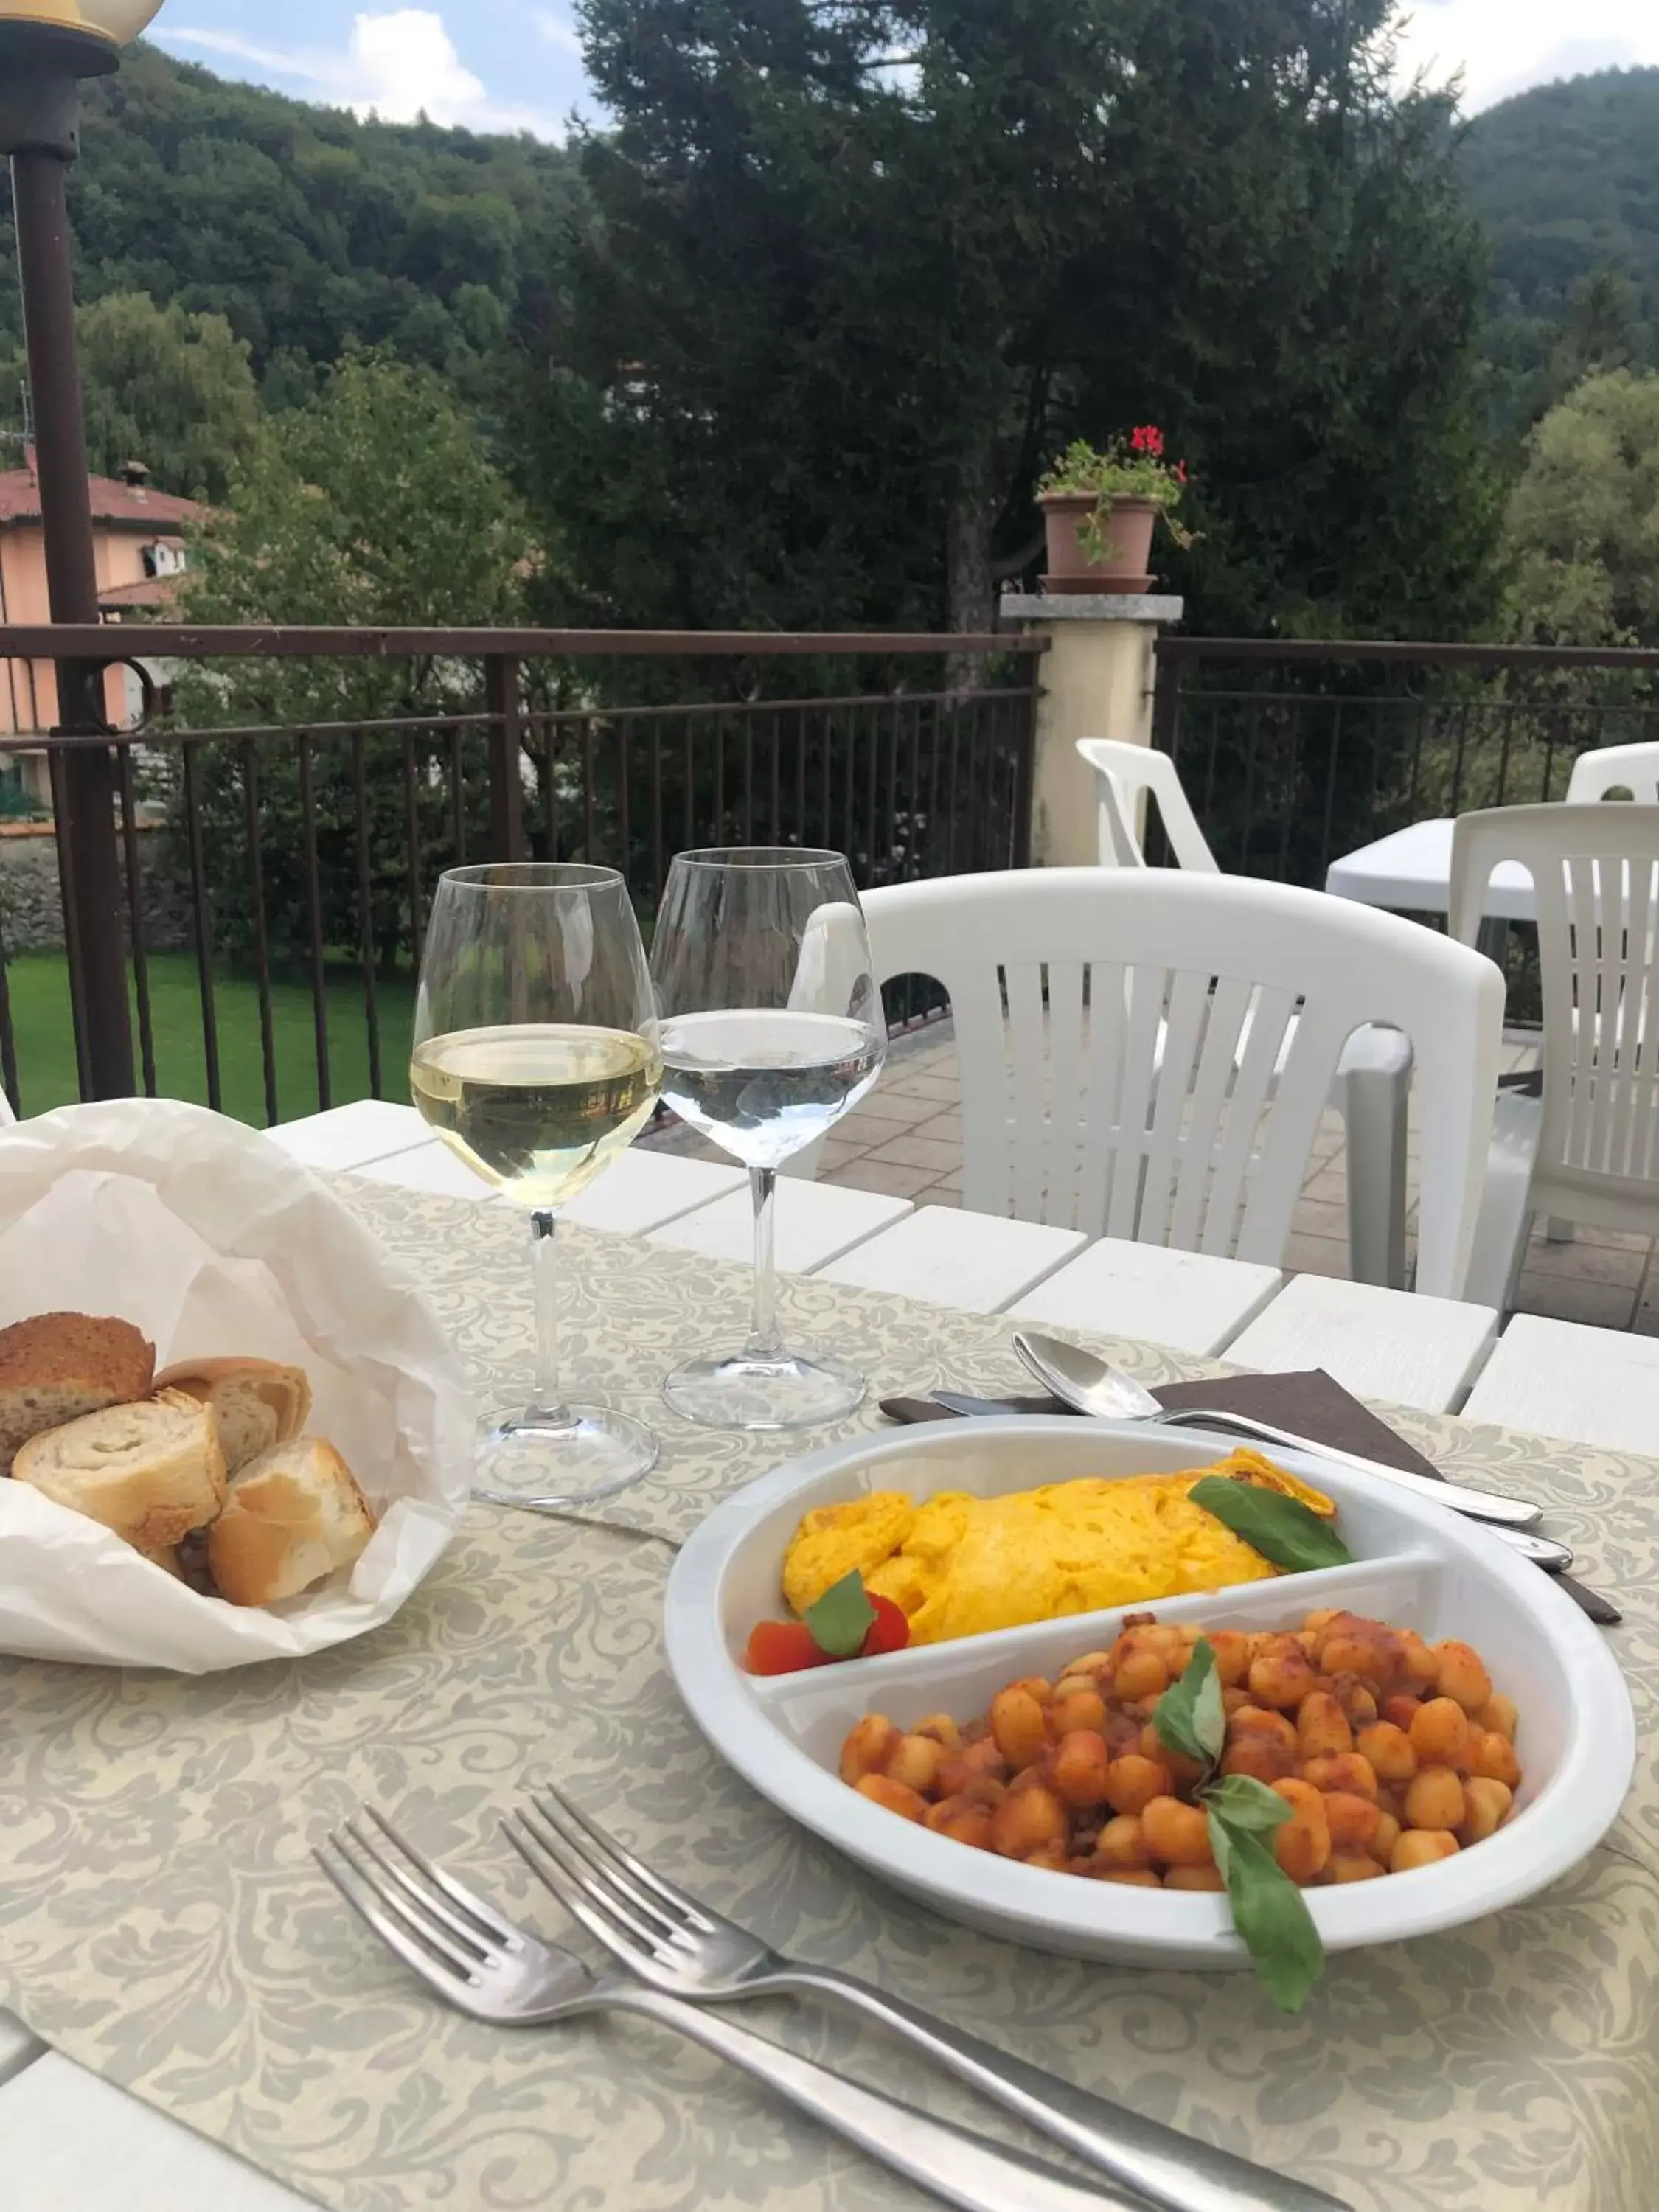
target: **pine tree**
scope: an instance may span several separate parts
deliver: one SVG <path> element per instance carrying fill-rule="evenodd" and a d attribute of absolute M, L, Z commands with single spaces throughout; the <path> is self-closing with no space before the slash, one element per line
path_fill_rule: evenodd
<path fill-rule="evenodd" d="M 598 227 L 571 233 L 556 276 L 564 309 L 537 362 L 525 437 L 531 480 L 569 538 L 586 613 L 680 624 L 987 623 L 998 577 L 1032 564 L 1036 478 L 1063 440 L 1156 418 L 1193 465 L 1202 540 L 1190 561 L 1165 562 L 1198 620 L 1243 628 L 1458 627 L 1476 617 L 1494 520 L 1471 367 L 1482 272 L 1479 241 L 1461 206 L 1449 104 L 1390 87 L 1384 0 L 585 0 L 588 66 L 616 124 L 580 149 Z"/>

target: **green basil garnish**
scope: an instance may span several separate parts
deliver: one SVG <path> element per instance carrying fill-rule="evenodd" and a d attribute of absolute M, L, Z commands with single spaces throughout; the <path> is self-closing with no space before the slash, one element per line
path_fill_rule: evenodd
<path fill-rule="evenodd" d="M 1212 1851 L 1227 1890 L 1234 1927 L 1249 1950 L 1257 1975 L 1276 2006 L 1287 2012 L 1298 2011 L 1323 1970 L 1324 1948 L 1299 1887 L 1278 1864 L 1270 1838 L 1293 1814 L 1289 1802 L 1255 1778 L 1215 1773 L 1225 1741 L 1225 1716 L 1212 1646 L 1200 1637 L 1180 1680 L 1162 1694 L 1154 1711 L 1154 1726 L 1164 1747 L 1200 1761 L 1208 1770 L 1194 1795 L 1205 1811 Z M 1232 1492 L 1241 1486 L 1219 1479 L 1212 1486 Z"/>
<path fill-rule="evenodd" d="M 877 1616 L 866 1591 L 860 1571 L 854 1569 L 831 1586 L 802 1616 L 816 1645 L 830 1656 L 843 1659 L 856 1656 Z"/>
<path fill-rule="evenodd" d="M 1287 1800 L 1253 1777 L 1230 1775 L 1216 1778 L 1205 1786 L 1204 1801 L 1206 1812 L 1224 1819 L 1231 1828 L 1270 1834 L 1292 1817 L 1292 1808 Z"/>
<path fill-rule="evenodd" d="M 1226 1887 L 1233 1924 L 1250 1954 L 1255 1972 L 1276 2007 L 1288 2014 L 1299 2011 L 1322 1972 L 1326 1954 L 1301 1889 L 1279 1867 L 1270 1845 L 1255 1829 L 1238 1825 L 1206 1802 L 1212 1848 Z"/>
<path fill-rule="evenodd" d="M 1213 1766 L 1221 1755 L 1225 1741 L 1225 1715 L 1212 1646 L 1200 1637 L 1181 1678 L 1161 1695 L 1154 1710 L 1154 1724 L 1160 1743 L 1167 1749 L 1198 1761 L 1206 1767 Z"/>
<path fill-rule="evenodd" d="M 1297 1498 L 1246 1482 L 1207 1475 L 1193 1486 L 1188 1497 L 1279 1568 L 1293 1573 L 1352 1563 L 1352 1554 L 1328 1522 Z"/>

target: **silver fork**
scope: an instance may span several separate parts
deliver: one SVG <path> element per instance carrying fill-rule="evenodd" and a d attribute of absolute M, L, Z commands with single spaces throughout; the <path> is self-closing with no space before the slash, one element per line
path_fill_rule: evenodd
<path fill-rule="evenodd" d="M 828 1996 L 890 2027 L 939 2065 L 1018 2118 L 1171 2212 L 1352 2212 L 1343 2200 L 1060 2081 L 840 1970 L 803 1965 L 779 1953 L 654 1873 L 550 1784 L 503 1826 L 509 1841 L 572 1914 L 627 1970 L 653 1990 L 713 2004 L 787 1991 Z"/>
<path fill-rule="evenodd" d="M 1023 2154 L 882 2096 L 680 1999 L 618 1978 L 596 1978 L 578 1957 L 517 1927 L 446 1869 L 422 1855 L 372 1806 L 368 1817 L 346 1822 L 313 1855 L 348 1904 L 413 1972 L 452 2005 L 481 2021 L 505 2027 L 532 2027 L 576 2019 L 599 2010 L 624 2010 L 653 2019 L 725 2057 L 826 2126 L 928 2191 L 967 2212 L 1136 2212 L 1129 2199 L 1111 2188 L 1077 2180 Z"/>

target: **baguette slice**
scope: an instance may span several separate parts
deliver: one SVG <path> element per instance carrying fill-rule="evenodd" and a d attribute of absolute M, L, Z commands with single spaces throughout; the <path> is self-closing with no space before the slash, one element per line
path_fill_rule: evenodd
<path fill-rule="evenodd" d="M 52 1312 L 24 1320 L 0 1332 L 0 1477 L 11 1474 L 15 1451 L 32 1437 L 104 1407 L 149 1397 L 154 1384 L 155 1349 L 137 1328 L 123 1320 Z"/>
<path fill-rule="evenodd" d="M 359 1558 L 374 1532 L 374 1517 L 342 1456 L 325 1439 L 307 1436 L 276 1445 L 248 1465 L 230 1483 L 222 1511 L 208 1533 L 210 1571 L 222 1596 L 235 1605 L 265 1606 L 297 1595 Z"/>
<path fill-rule="evenodd" d="M 252 1358 L 218 1358 L 175 1364 L 157 1377 L 155 1388 L 183 1391 L 207 1403 L 212 1410 L 228 1475 L 233 1476 L 271 1446 L 291 1440 L 303 1430 L 312 1408 L 312 1389 L 307 1375 L 298 1368 Z"/>
<path fill-rule="evenodd" d="M 167 1390 L 139 1402 L 107 1407 L 33 1437 L 16 1452 L 13 1477 L 106 1527 L 149 1555 L 172 1551 L 188 1534 L 216 1518 L 227 1490 L 224 1464 L 210 1407 L 186 1394 Z"/>

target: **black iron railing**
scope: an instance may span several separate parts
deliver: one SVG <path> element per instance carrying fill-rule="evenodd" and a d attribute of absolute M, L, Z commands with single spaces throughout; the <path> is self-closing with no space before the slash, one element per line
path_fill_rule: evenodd
<path fill-rule="evenodd" d="M 1241 641 L 1165 636 L 1158 645 L 1152 741 L 1172 757 L 1223 868 L 1322 888 L 1331 861 L 1411 822 L 1489 807 L 1562 798 L 1574 759 L 1586 749 L 1659 737 L 1659 651 L 1359 641 Z"/>
<path fill-rule="evenodd" d="M 1577 756 L 1589 749 L 1659 738 L 1659 651 L 1393 642 L 1238 641 L 1164 637 L 1158 648 L 1152 740 L 1171 756 L 1222 868 L 1323 889 L 1331 862 L 1406 825 L 1485 808 L 1561 799 Z M 1506 969 L 1510 1024 L 1534 1025 L 1540 1008 L 1535 928 L 1495 924 L 1483 941 Z M 1155 830 L 1148 857 L 1165 857 Z M 1443 913 L 1415 917 L 1443 926 Z"/>
<path fill-rule="evenodd" d="M 495 856 L 594 860 L 624 871 L 647 929 L 670 858 L 690 844 L 827 844 L 848 854 L 861 886 L 1027 861 L 1038 644 L 1017 638 L 846 635 L 809 636 L 470 632 L 214 631 L 172 627 L 90 633 L 0 629 L 0 659 L 117 653 L 144 668 L 149 698 L 158 662 L 179 696 L 199 704 L 231 671 L 241 696 L 262 669 L 291 706 L 297 666 L 322 670 L 316 696 L 331 702 L 343 663 L 442 663 L 469 711 L 185 723 L 176 714 L 103 737 L 0 737 L 0 759 L 45 753 L 58 805 L 54 827 L 0 837 L 0 1078 L 19 1111 L 90 1093 L 94 1014 L 80 987 L 88 935 L 115 912 L 127 956 L 135 1089 L 183 1096 L 270 1123 L 360 1096 L 403 1095 L 414 985 L 432 885 L 444 866 Z M 78 881 L 62 804 L 64 759 L 89 744 L 108 752 L 116 774 L 119 882 Z M 898 1020 L 928 1010 L 914 994 L 890 1009 Z M 976 672 L 966 688 L 946 680 L 966 661 Z"/>

